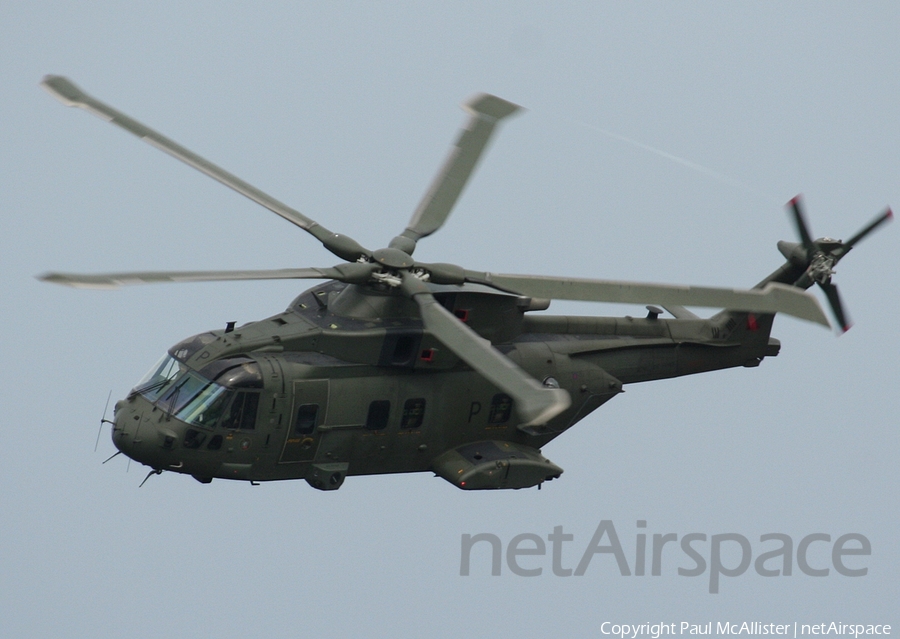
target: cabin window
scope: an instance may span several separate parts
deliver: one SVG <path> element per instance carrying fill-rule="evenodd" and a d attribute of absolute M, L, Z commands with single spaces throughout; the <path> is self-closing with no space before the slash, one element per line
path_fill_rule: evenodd
<path fill-rule="evenodd" d="M 317 419 L 319 406 L 316 404 L 304 404 L 299 407 L 296 414 L 295 429 L 295 434 L 306 435 L 311 434 L 317 425 Z"/>
<path fill-rule="evenodd" d="M 510 418 L 512 407 L 512 400 L 507 394 L 496 394 L 492 400 L 488 420 L 490 424 L 502 424 L 507 422 Z"/>
<path fill-rule="evenodd" d="M 377 400 L 370 403 L 365 426 L 367 430 L 383 430 L 387 426 L 390 413 L 390 401 L 386 400 Z"/>
<path fill-rule="evenodd" d="M 410 429 L 420 427 L 423 423 L 425 408 L 425 398 L 407 399 L 404 405 L 401 423 L 401 428 Z"/>
<path fill-rule="evenodd" d="M 218 450 L 221 448 L 223 441 L 222 435 L 214 435 L 211 439 L 207 446 L 207 450 Z"/>
<path fill-rule="evenodd" d="M 255 428 L 256 419 L 260 393 L 244 391 L 235 394 L 235 398 L 226 414 L 221 421 L 221 425 L 227 429 L 234 429 L 251 430 Z"/>

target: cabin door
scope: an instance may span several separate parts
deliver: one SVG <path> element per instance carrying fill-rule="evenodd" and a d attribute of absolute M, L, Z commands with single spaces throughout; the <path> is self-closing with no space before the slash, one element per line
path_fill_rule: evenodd
<path fill-rule="evenodd" d="M 280 461 L 284 463 L 310 461 L 314 458 L 321 438 L 320 427 L 325 421 L 328 406 L 329 392 L 329 380 L 301 380 L 293 382 L 293 400 L 285 443 Z"/>

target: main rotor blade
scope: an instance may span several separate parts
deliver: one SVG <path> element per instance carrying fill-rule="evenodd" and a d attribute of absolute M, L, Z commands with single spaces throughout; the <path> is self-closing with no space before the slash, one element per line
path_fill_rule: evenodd
<path fill-rule="evenodd" d="M 216 271 L 132 272 L 128 273 L 86 274 L 48 273 L 37 277 L 43 281 L 80 288 L 103 289 L 112 289 L 127 285 L 154 283 L 257 280 L 294 279 L 343 279 L 342 273 L 336 268 L 303 268 L 299 269 Z"/>
<path fill-rule="evenodd" d="M 92 97 L 66 78 L 61 76 L 46 75 L 40 84 L 65 105 L 81 108 L 135 135 L 151 145 L 167 153 L 254 201 L 313 235 L 323 243 L 326 248 L 343 259 L 354 261 L 361 255 L 371 254 L 350 238 L 333 233 L 312 220 L 234 175 L 114 108 Z"/>
<path fill-rule="evenodd" d="M 788 205 L 790 206 L 795 224 L 802 243 L 807 251 L 807 259 L 811 259 L 818 249 L 811 236 L 800 204 L 801 196 L 799 194 L 789 201 Z"/>
<path fill-rule="evenodd" d="M 893 214 L 891 209 L 887 208 L 884 212 L 880 214 L 869 224 L 862 229 L 850 239 L 835 250 L 835 256 L 839 259 L 852 249 L 853 245 L 861 240 L 883 223 L 893 219 Z"/>
<path fill-rule="evenodd" d="M 759 313 L 773 313 L 780 312 L 829 327 L 828 321 L 816 299 L 804 291 L 784 284 L 772 283 L 761 289 L 733 289 L 693 286 L 681 286 L 606 280 L 484 273 L 466 271 L 466 280 L 534 298 L 620 303 L 648 304 L 708 307 Z"/>
<path fill-rule="evenodd" d="M 391 243 L 392 247 L 401 249 L 411 254 L 416 241 L 433 233 L 440 228 L 448 217 L 478 162 L 498 122 L 519 110 L 519 106 L 492 95 L 481 94 L 472 98 L 462 107 L 472 115 L 451 152 L 415 211 L 406 230 L 400 236 L 412 240 L 411 244 L 398 239 Z"/>
<path fill-rule="evenodd" d="M 441 305 L 422 282 L 409 272 L 403 272 L 402 290 L 418 304 L 423 322 L 426 328 L 459 357 L 488 380 L 513 398 L 517 412 L 526 425 L 542 425 L 569 407 L 571 400 L 566 390 L 546 388 L 491 346 L 490 342 L 482 338 Z"/>

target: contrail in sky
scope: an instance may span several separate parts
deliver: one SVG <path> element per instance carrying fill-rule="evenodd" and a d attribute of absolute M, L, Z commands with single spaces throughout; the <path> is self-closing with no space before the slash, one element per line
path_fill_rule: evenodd
<path fill-rule="evenodd" d="M 575 123 L 593 130 L 606 136 L 637 147 L 669 160 L 719 181 L 733 186 L 781 206 L 775 199 L 753 188 L 745 183 L 703 166 L 641 142 L 588 123 L 573 119 Z"/>

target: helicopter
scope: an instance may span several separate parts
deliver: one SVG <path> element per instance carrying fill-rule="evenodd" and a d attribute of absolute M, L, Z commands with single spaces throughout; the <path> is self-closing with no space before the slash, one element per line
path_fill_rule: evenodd
<path fill-rule="evenodd" d="M 889 208 L 846 242 L 829 238 L 812 239 L 798 196 L 788 203 L 801 242 L 778 242 L 785 263 L 750 290 L 482 272 L 447 263 L 423 263 L 412 258 L 418 242 L 439 230 L 448 218 L 499 123 L 521 108 L 494 95 L 478 94 L 462 105 L 469 118 L 405 229 L 384 248 L 370 250 L 348 236 L 335 233 L 195 153 L 88 94 L 63 76 L 47 75 L 40 84 L 65 105 L 83 108 L 202 172 L 306 231 L 343 262 L 333 267 L 268 270 L 106 273 L 95 275 L 46 273 L 39 280 L 76 287 L 108 288 L 145 283 L 291 279 L 326 280 L 295 298 L 283 313 L 237 327 L 234 323 L 177 342 L 114 408 L 111 439 L 118 452 L 151 468 L 146 478 L 167 471 L 190 475 L 203 484 L 218 478 L 251 482 L 304 479 L 317 490 L 337 490 L 348 476 L 429 471 L 463 490 L 530 488 L 560 477 L 564 470 L 543 456 L 541 448 L 624 390 L 624 385 L 741 366 L 754 367 L 779 353 L 780 342 L 769 335 L 777 312 L 830 327 L 818 300 L 805 290 L 816 284 L 822 288 L 842 331 L 851 326 L 832 278 L 835 266 L 857 243 L 893 216 Z M 646 317 L 555 316 L 543 313 L 554 299 L 648 305 Z M 706 320 L 685 307 L 724 308 Z"/>

